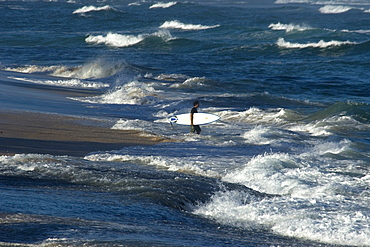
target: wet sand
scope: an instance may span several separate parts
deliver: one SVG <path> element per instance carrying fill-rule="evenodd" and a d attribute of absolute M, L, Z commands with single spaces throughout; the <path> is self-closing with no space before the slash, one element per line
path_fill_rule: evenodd
<path fill-rule="evenodd" d="M 141 145 L 146 146 L 168 141 L 165 138 L 146 135 L 141 131 L 131 130 L 114 130 L 110 128 L 109 124 L 100 120 L 84 119 L 53 114 L 44 114 L 29 112 L 12 112 L 0 111 L 0 155 L 12 155 L 20 153 L 30 153 L 60 155 L 82 156 L 95 151 L 118 150 L 126 146 Z"/>

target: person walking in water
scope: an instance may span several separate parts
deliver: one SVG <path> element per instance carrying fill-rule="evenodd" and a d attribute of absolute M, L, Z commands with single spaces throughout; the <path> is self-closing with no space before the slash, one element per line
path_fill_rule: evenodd
<path fill-rule="evenodd" d="M 193 123 L 194 117 L 194 113 L 197 113 L 198 112 L 197 109 L 199 106 L 199 101 L 194 101 L 193 105 L 193 109 L 192 107 L 190 114 L 191 129 L 191 133 L 195 133 L 195 132 L 200 135 L 201 129 L 199 125 L 194 125 L 194 121 Z"/>

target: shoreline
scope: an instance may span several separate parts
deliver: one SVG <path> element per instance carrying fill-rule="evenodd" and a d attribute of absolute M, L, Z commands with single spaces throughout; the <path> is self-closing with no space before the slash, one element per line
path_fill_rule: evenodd
<path fill-rule="evenodd" d="M 89 153 L 99 151 L 118 150 L 127 146 L 146 146 L 153 145 L 170 140 L 161 137 L 143 136 L 144 131 L 132 130 L 116 130 L 109 127 L 102 127 L 102 121 L 93 119 L 65 116 L 53 114 L 40 113 L 17 111 L 6 111 L 0 110 L 0 155 L 11 155 L 28 153 L 75 156 L 83 157 Z"/>

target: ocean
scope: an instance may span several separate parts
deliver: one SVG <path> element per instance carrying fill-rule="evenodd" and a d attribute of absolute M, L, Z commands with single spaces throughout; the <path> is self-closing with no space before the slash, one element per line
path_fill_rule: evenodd
<path fill-rule="evenodd" d="M 143 135 L 163 137 L 172 141 L 149 146 L 124 146 L 116 150 L 97 150 L 82 157 L 44 153 L 24 153 L 0 156 L 0 246 L 370 246 L 370 61 L 370 4 L 368 0 L 218 0 L 157 1 L 147 0 L 0 0 L 0 110 L 32 112 L 111 121 L 111 129 L 141 131 Z M 170 116 L 190 112 L 194 100 L 200 100 L 199 112 L 213 113 L 221 117 L 220 121 L 202 126 L 201 135 L 191 134 L 189 127 L 169 123 Z"/>

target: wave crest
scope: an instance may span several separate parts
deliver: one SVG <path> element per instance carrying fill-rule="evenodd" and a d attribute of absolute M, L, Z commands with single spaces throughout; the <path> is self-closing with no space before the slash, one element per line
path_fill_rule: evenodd
<path fill-rule="evenodd" d="M 89 6 L 85 6 L 74 11 L 73 14 L 82 14 L 90 12 L 104 11 L 115 10 L 114 8 L 108 5 L 101 7 Z"/>
<path fill-rule="evenodd" d="M 110 32 L 106 35 L 101 35 L 93 36 L 95 35 L 90 35 L 84 40 L 88 43 L 97 44 L 104 44 L 108 46 L 117 47 L 127 47 L 135 45 L 141 42 L 147 38 L 148 37 L 157 37 L 161 38 L 165 41 L 169 41 L 173 38 L 171 34 L 167 31 L 161 31 L 150 34 L 128 35 L 114 33 Z"/>
<path fill-rule="evenodd" d="M 348 6 L 334 5 L 327 5 L 325 6 L 320 8 L 319 11 L 324 14 L 338 14 L 346 12 L 352 9 L 353 8 Z"/>
<path fill-rule="evenodd" d="M 105 88 L 109 87 L 109 84 L 105 83 L 76 79 L 60 80 L 47 80 L 35 79 L 31 79 L 20 77 L 13 77 L 12 75 L 11 79 L 22 81 L 29 82 L 37 84 L 63 87 L 76 88 L 93 88 L 97 89 L 101 88 Z"/>
<path fill-rule="evenodd" d="M 71 98 L 82 102 L 86 102 L 96 104 L 122 104 L 143 105 L 152 104 L 157 102 L 156 91 L 152 86 L 142 83 L 138 81 L 132 81 L 124 85 L 117 87 L 102 95 L 98 96 L 89 97 L 81 98 Z"/>
<path fill-rule="evenodd" d="M 312 28 L 306 25 L 302 25 L 288 24 L 283 24 L 279 22 L 275 24 L 272 23 L 267 27 L 270 28 L 273 30 L 285 30 L 286 32 L 299 31 L 303 31 L 307 30 L 312 29 Z"/>
<path fill-rule="evenodd" d="M 168 8 L 173 6 L 177 4 L 177 2 L 169 2 L 167 3 L 159 2 L 155 4 L 154 4 L 148 8 L 151 8 L 149 9 L 158 8 Z"/>
<path fill-rule="evenodd" d="M 86 79 L 91 78 L 98 79 L 107 77 L 112 76 L 116 74 L 125 69 L 129 69 L 129 65 L 124 62 L 114 62 L 108 61 L 104 59 L 97 59 L 97 60 L 87 63 L 81 66 L 72 67 L 64 66 L 48 66 L 28 65 L 16 67 L 12 67 L 4 68 L 4 70 L 9 71 L 28 74 L 40 73 L 42 74 L 46 73 L 52 76 L 58 77 L 71 78 Z"/>
<path fill-rule="evenodd" d="M 180 22 L 176 20 L 172 20 L 174 21 L 167 21 L 163 23 L 160 27 L 161 28 L 169 29 L 173 29 L 192 30 L 202 30 L 215 28 L 220 26 L 221 25 L 206 26 L 198 24 L 199 25 L 189 24 L 185 24 Z"/>
<path fill-rule="evenodd" d="M 134 45 L 144 40 L 146 38 L 142 35 L 135 36 L 133 35 L 125 35 L 109 32 L 106 36 L 101 35 L 97 35 L 97 36 L 92 35 L 88 36 L 85 40 L 87 43 L 100 44 L 104 44 L 109 46 L 120 47 L 126 47 Z"/>
<path fill-rule="evenodd" d="M 308 43 L 304 44 L 298 43 L 292 43 L 287 41 L 286 42 L 284 38 L 279 38 L 277 42 L 277 45 L 282 48 L 292 48 L 296 49 L 311 48 L 325 48 L 333 46 L 350 45 L 357 44 L 356 42 L 344 41 L 336 41 L 334 40 L 326 42 L 327 41 L 321 40 L 316 43 Z"/>

